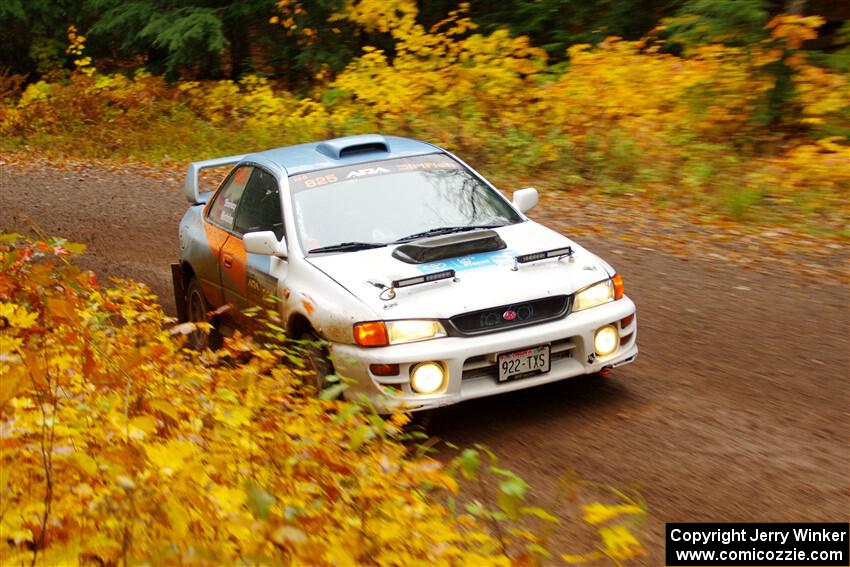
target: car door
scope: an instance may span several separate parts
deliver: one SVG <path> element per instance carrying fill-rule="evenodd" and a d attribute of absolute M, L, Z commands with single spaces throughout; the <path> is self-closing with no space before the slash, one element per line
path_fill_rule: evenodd
<path fill-rule="evenodd" d="M 277 179 L 271 173 L 259 166 L 255 166 L 248 181 L 236 212 L 233 232 L 222 250 L 222 282 L 225 302 L 232 305 L 240 311 L 249 306 L 260 304 L 268 295 L 276 295 L 278 279 L 285 270 L 286 260 L 265 255 L 248 254 L 245 250 L 242 240 L 243 235 L 250 232 L 273 231 L 279 241 L 285 234 L 280 195 Z"/>
<path fill-rule="evenodd" d="M 217 308 L 225 303 L 222 281 L 222 255 L 233 232 L 236 214 L 242 195 L 253 170 L 253 167 L 243 165 L 234 169 L 210 201 L 204 217 L 204 230 L 210 253 L 193 264 L 206 297 L 211 306 Z"/>

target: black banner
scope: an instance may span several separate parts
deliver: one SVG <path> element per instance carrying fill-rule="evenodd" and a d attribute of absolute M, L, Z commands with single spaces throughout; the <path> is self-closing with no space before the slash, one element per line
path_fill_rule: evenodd
<path fill-rule="evenodd" d="M 844 523 L 667 523 L 666 528 L 666 565 L 671 567 L 728 566 L 749 567 L 800 566 L 815 567 L 850 566 L 850 524 Z"/>

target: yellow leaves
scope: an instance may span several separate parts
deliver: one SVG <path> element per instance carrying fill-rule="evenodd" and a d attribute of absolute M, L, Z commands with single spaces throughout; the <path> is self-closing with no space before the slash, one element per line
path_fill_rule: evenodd
<path fill-rule="evenodd" d="M 189 464 L 198 451 L 197 445 L 188 441 L 173 439 L 164 444 L 150 444 L 143 446 L 149 462 L 160 470 L 163 474 L 170 475 L 175 474 Z"/>
<path fill-rule="evenodd" d="M 234 427 L 242 426 L 251 423 L 253 411 L 251 407 L 247 406 L 241 404 L 233 391 L 229 390 L 222 390 L 217 393 L 219 397 L 224 403 L 217 406 L 214 413 L 215 419 L 224 424 Z"/>
<path fill-rule="evenodd" d="M 77 29 L 75 25 L 72 24 L 67 27 L 67 37 L 69 45 L 66 49 L 66 54 L 78 55 L 82 54 L 86 40 L 85 36 L 77 34 Z"/>
<path fill-rule="evenodd" d="M 391 423 L 399 427 L 402 427 L 407 424 L 411 421 L 410 415 L 405 413 L 394 413 L 390 418 Z"/>
<path fill-rule="evenodd" d="M 156 432 L 157 426 L 156 419 L 151 416 L 136 416 L 138 417 L 131 418 L 128 425 L 128 431 L 131 439 L 140 440 L 155 432 Z"/>
<path fill-rule="evenodd" d="M 590 44 L 577 43 L 570 46 L 567 51 L 568 56 L 571 61 L 575 62 L 580 60 L 583 55 L 589 54 L 592 47 Z"/>
<path fill-rule="evenodd" d="M 625 526 L 620 525 L 616 525 L 609 528 L 605 527 L 600 529 L 600 535 L 602 539 L 603 547 L 602 551 L 607 556 L 619 561 L 622 561 L 641 556 L 644 552 L 641 544 Z"/>
<path fill-rule="evenodd" d="M 191 519 L 179 502 L 177 502 L 172 497 L 162 505 L 168 520 L 170 525 L 179 539 L 185 538 L 189 531 Z"/>
<path fill-rule="evenodd" d="M 4 466 L 0 466 L 0 499 L 5 500 L 9 486 L 10 471 L 10 467 Z"/>
<path fill-rule="evenodd" d="M 247 495 L 245 490 L 241 488 L 231 487 L 217 484 L 210 489 L 209 494 L 224 514 L 238 514 L 242 512 L 242 508 L 246 503 Z"/>
<path fill-rule="evenodd" d="M 2 407 L 5 403 L 26 390 L 31 384 L 29 375 L 25 366 L 19 363 L 15 364 L 8 363 L 12 356 L 18 357 L 12 354 L 13 352 L 12 347 L 16 350 L 20 347 L 20 340 L 17 339 L 11 340 L 0 335 L 0 359 L 4 358 L 8 360 L 0 360 L 0 407 Z M 9 349 L 4 351 L 4 347 Z"/>
<path fill-rule="evenodd" d="M 94 477 L 98 474 L 98 466 L 94 459 L 88 455 L 80 451 L 76 451 L 71 455 L 71 459 L 85 476 Z"/>
<path fill-rule="evenodd" d="M 77 28 L 73 25 L 69 25 L 67 31 L 67 36 L 69 44 L 65 51 L 69 55 L 77 56 L 74 60 L 75 67 L 85 75 L 92 76 L 95 70 L 93 66 L 91 57 L 87 56 L 82 56 L 85 48 L 86 37 L 77 33 Z"/>
<path fill-rule="evenodd" d="M 419 35 L 425 31 L 415 23 L 418 10 L 415 3 L 411 0 L 361 0 L 348 3 L 344 16 L 367 31 L 372 32 L 391 33 L 396 40 L 404 40 L 413 35 Z"/>
<path fill-rule="evenodd" d="M 21 359 L 18 353 L 23 343 L 22 337 L 13 337 L 6 334 L 0 334 L 0 375 L 12 367 L 12 363 L 19 363 Z"/>
<path fill-rule="evenodd" d="M 593 563 L 602 559 L 608 558 L 612 560 L 618 565 L 622 565 L 622 562 L 644 556 L 645 552 L 641 543 L 625 525 L 620 524 L 609 527 L 603 527 L 599 529 L 600 544 L 597 550 L 582 554 L 561 554 L 562 559 L 570 565 Z"/>
<path fill-rule="evenodd" d="M 48 99 L 52 93 L 54 89 L 53 85 L 42 80 L 31 84 L 27 87 L 18 102 L 18 107 L 26 107 L 40 101 L 44 101 Z"/>
<path fill-rule="evenodd" d="M 355 555 L 348 548 L 349 543 L 346 545 L 336 545 L 330 546 L 324 551 L 323 558 L 328 565 L 337 565 L 341 567 L 354 567 L 357 563 Z"/>
<path fill-rule="evenodd" d="M 821 68 L 806 63 L 804 59 L 799 58 L 795 60 L 789 59 L 789 63 L 795 66 L 797 73 L 793 78 L 805 116 L 804 121 L 808 123 L 822 123 L 828 117 L 847 120 L 850 115 L 850 80 L 847 76 L 829 72 Z"/>
<path fill-rule="evenodd" d="M 22 330 L 29 329 L 36 325 L 39 317 L 38 313 L 30 312 L 23 306 L 8 302 L 0 302 L 0 330 L 4 330 L 10 327 L 14 329 L 18 329 Z"/>
<path fill-rule="evenodd" d="M 594 503 L 583 506 L 584 517 L 584 521 L 589 524 L 594 525 L 602 524 L 622 515 L 631 515 L 640 514 L 644 511 L 638 505 L 629 504 L 607 505 L 600 502 L 594 502 Z"/>
<path fill-rule="evenodd" d="M 180 419 L 179 412 L 175 406 L 166 400 L 155 399 L 150 402 L 152 408 L 176 422 Z"/>
<path fill-rule="evenodd" d="M 823 138 L 817 141 L 816 144 L 822 151 L 838 154 L 843 154 L 844 158 L 850 160 L 850 146 L 847 139 L 839 136 L 833 136 L 831 137 Z"/>
<path fill-rule="evenodd" d="M 96 92 L 101 91 L 125 90 L 130 88 L 130 81 L 123 75 L 120 74 L 116 75 L 98 75 L 95 80 L 92 90 Z"/>

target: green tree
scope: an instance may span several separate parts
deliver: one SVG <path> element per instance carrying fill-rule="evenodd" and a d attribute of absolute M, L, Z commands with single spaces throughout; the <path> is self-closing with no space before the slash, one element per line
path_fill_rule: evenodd
<path fill-rule="evenodd" d="M 741 46 L 750 45 L 766 37 L 767 33 L 763 25 L 768 21 L 770 4 L 769 0 L 686 0 L 673 17 L 666 21 L 666 28 L 672 41 L 687 46 L 711 43 L 723 43 L 727 45 Z"/>
<path fill-rule="evenodd" d="M 516 35 L 528 35 L 536 45 L 544 48 L 554 60 L 565 59 L 568 46 L 577 43 L 597 43 L 606 37 L 614 35 L 630 39 L 639 39 L 655 26 L 661 17 L 671 15 L 682 0 L 538 0 L 530 2 L 526 0 L 471 0 L 470 5 L 472 18 L 487 31 L 507 27 Z M 440 20 L 448 11 L 457 7 L 457 0 L 439 0 L 428 2 L 420 2 L 422 22 L 428 25 Z"/>
<path fill-rule="evenodd" d="M 275 0 L 204 0 L 189 2 L 174 0 L 89 0 L 89 4 L 99 15 L 89 31 L 92 38 L 114 45 L 122 55 L 145 54 L 151 71 L 165 73 L 173 79 L 182 74 L 181 70 L 192 70 L 197 77 L 207 78 L 224 76 L 226 66 L 231 77 L 238 77 L 251 67 L 252 45 L 256 38 L 270 32 L 268 18 L 274 12 Z"/>
<path fill-rule="evenodd" d="M 290 29 L 271 20 L 282 15 L 275 0 L 87 0 L 89 6 L 97 12 L 97 20 L 88 31 L 96 42 L 111 44 L 114 52 L 127 58 L 143 53 L 150 71 L 164 74 L 172 79 L 181 77 L 216 78 L 226 75 L 235 79 L 247 73 L 260 73 L 285 79 L 290 87 L 307 86 L 315 73 L 325 65 L 333 69 L 342 69 L 356 52 L 357 43 L 344 23 L 329 24 L 328 20 L 333 13 L 342 8 L 343 0 L 313 0 L 296 3 L 300 9 L 293 17 L 296 26 Z"/>
<path fill-rule="evenodd" d="M 69 59 L 65 55 L 67 26 L 72 23 L 78 23 L 85 18 L 81 0 L 0 0 L 0 76 L 5 72 L 13 73 L 30 74 L 29 80 L 37 79 L 41 74 L 68 63 Z"/>

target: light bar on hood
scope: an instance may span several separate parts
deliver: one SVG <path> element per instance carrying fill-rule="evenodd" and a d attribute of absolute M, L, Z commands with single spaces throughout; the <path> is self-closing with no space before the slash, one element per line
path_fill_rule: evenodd
<path fill-rule="evenodd" d="M 538 252 L 521 255 L 514 257 L 515 265 L 513 270 L 516 270 L 518 264 L 523 264 L 556 257 L 559 258 L 572 255 L 574 250 L 569 246 L 559 248 Z"/>
<path fill-rule="evenodd" d="M 454 269 L 451 269 L 418 276 L 392 281 L 391 288 L 395 289 L 447 279 L 454 278 L 456 274 Z"/>

